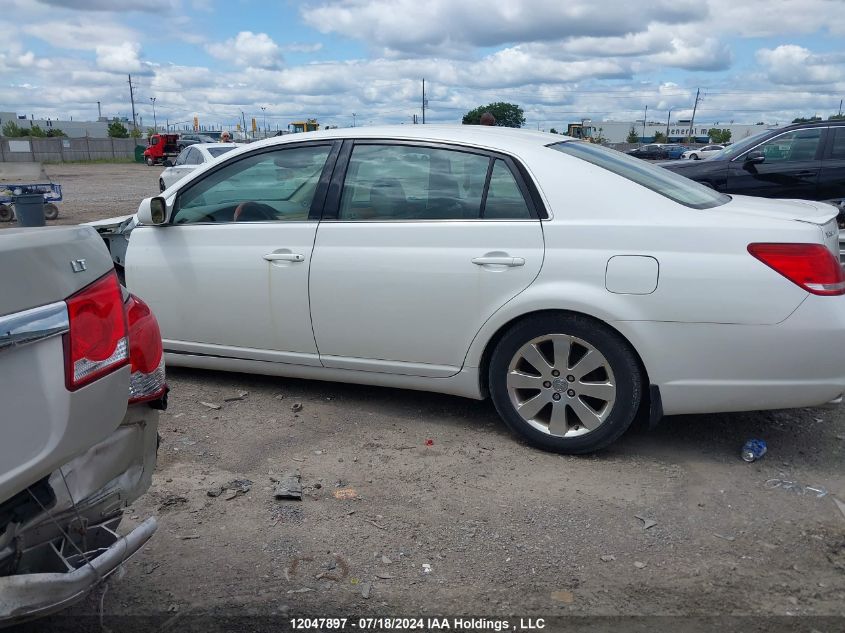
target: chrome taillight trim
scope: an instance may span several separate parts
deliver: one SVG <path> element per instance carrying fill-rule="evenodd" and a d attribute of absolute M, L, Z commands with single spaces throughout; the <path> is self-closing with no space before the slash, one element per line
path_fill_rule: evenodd
<path fill-rule="evenodd" d="M 63 301 L 50 304 L 0 317 L 0 352 L 13 348 L 30 344 L 66 333 L 69 329 L 69 322 L 67 304 Z"/>

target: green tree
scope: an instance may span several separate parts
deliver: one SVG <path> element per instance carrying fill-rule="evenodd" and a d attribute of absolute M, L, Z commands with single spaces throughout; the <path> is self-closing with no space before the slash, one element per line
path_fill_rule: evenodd
<path fill-rule="evenodd" d="M 664 143 L 668 140 L 667 139 L 666 135 L 662 132 L 658 131 L 654 133 L 654 142 L 657 143 Z"/>
<path fill-rule="evenodd" d="M 599 127 L 597 131 L 597 134 L 593 137 L 594 143 L 600 144 L 604 144 L 607 140 L 605 136 L 604 138 L 603 131 L 603 127 Z"/>
<path fill-rule="evenodd" d="M 633 126 L 632 126 L 626 138 L 626 143 L 639 143 L 640 138 Z"/>
<path fill-rule="evenodd" d="M 13 138 L 25 136 L 25 131 L 14 121 L 7 121 L 2 128 L 2 136 Z"/>
<path fill-rule="evenodd" d="M 130 134 L 131 138 L 137 139 L 141 138 L 142 134 L 141 130 L 140 130 L 136 127 L 135 127 L 131 130 Z"/>
<path fill-rule="evenodd" d="M 46 132 L 38 125 L 32 125 L 30 129 L 27 131 L 29 136 L 37 138 L 43 138 L 47 136 Z"/>
<path fill-rule="evenodd" d="M 480 106 L 466 113 L 462 120 L 462 124 L 476 125 L 480 124 L 480 118 L 485 112 L 489 112 L 495 117 L 497 126 L 518 128 L 525 124 L 524 110 L 518 105 L 504 102 L 495 102 L 484 106 Z"/>
<path fill-rule="evenodd" d="M 845 114 L 833 114 L 828 117 L 828 120 L 845 120 Z"/>
<path fill-rule="evenodd" d="M 731 130 L 726 129 L 710 128 L 707 133 L 709 138 L 715 143 L 726 143 L 730 141 L 732 134 Z"/>
<path fill-rule="evenodd" d="M 553 128 L 550 128 L 549 132 L 553 134 L 558 134 L 558 130 L 557 132 L 556 128 L 552 127 Z"/>
<path fill-rule="evenodd" d="M 808 122 L 821 121 L 821 117 L 816 116 L 808 118 L 802 117 L 795 118 L 792 122 L 793 123 L 804 123 Z"/>
<path fill-rule="evenodd" d="M 46 133 L 47 137 L 67 137 L 67 134 L 62 131 L 61 129 L 57 128 L 51 128 Z"/>
<path fill-rule="evenodd" d="M 108 124 L 108 136 L 114 138 L 129 138 L 129 133 L 127 129 L 123 124 L 118 121 L 114 121 Z"/>

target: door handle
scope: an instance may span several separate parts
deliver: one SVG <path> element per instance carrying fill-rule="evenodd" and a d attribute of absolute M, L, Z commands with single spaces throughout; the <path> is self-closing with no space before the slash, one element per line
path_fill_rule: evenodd
<path fill-rule="evenodd" d="M 475 264 L 480 266 L 489 265 L 498 265 L 512 267 L 523 266 L 525 262 L 524 258 L 518 257 L 492 256 L 475 257 L 471 261 Z"/>
<path fill-rule="evenodd" d="M 263 256 L 264 259 L 271 262 L 276 261 L 282 261 L 301 262 L 305 259 L 302 254 L 292 253 L 282 253 L 275 252 L 269 253 Z"/>

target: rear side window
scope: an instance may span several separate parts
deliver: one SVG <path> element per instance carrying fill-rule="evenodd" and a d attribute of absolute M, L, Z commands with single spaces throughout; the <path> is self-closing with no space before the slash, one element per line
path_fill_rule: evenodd
<path fill-rule="evenodd" d="M 487 219 L 531 219 L 531 213 L 523 197 L 516 180 L 507 165 L 500 159 L 496 159 L 494 163 L 487 195 L 483 211 L 483 217 Z"/>
<path fill-rule="evenodd" d="M 830 130 L 833 134 L 833 143 L 832 152 L 830 158 L 833 159 L 845 159 L 845 127 L 837 127 Z"/>
<path fill-rule="evenodd" d="M 730 197 L 658 166 L 654 166 L 611 149 L 592 144 L 580 142 L 562 142 L 549 145 L 550 148 L 583 160 L 623 177 L 663 196 L 690 208 L 703 209 L 713 208 L 728 203 Z"/>

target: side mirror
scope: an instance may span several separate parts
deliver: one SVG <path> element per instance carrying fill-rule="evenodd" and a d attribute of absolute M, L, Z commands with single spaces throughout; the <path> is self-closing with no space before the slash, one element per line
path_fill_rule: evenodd
<path fill-rule="evenodd" d="M 745 164 L 759 164 L 765 162 L 765 155 L 762 151 L 757 150 L 749 152 L 744 159 Z"/>
<path fill-rule="evenodd" d="M 142 203 L 138 211 L 138 223 L 144 225 L 159 225 L 164 224 L 167 219 L 167 203 L 163 197 L 158 196 L 150 199 L 147 204 Z"/>
<path fill-rule="evenodd" d="M 172 167 L 174 164 L 172 160 L 170 159 L 166 159 L 164 162 L 164 166 L 167 167 Z"/>

